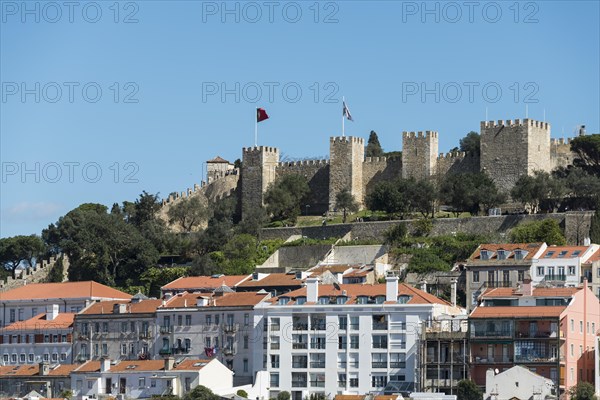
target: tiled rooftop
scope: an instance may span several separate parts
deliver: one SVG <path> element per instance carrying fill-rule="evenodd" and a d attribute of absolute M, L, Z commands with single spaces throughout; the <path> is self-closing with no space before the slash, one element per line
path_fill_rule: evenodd
<path fill-rule="evenodd" d="M 123 299 L 131 299 L 131 295 L 93 281 L 85 281 L 81 282 L 43 283 L 33 284 L 29 284 L 10 290 L 6 292 L 0 293 L 0 300 L 20 300 L 43 299 L 63 299 L 86 298 Z"/>

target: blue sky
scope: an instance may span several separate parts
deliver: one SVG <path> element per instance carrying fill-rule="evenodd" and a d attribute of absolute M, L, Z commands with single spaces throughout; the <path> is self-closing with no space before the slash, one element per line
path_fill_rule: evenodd
<path fill-rule="evenodd" d="M 259 125 L 259 145 L 277 146 L 286 158 L 327 157 L 329 137 L 341 134 L 341 99 L 344 95 L 356 122 L 346 122 L 346 134 L 366 137 L 375 129 L 385 150 L 401 150 L 401 131 L 438 130 L 441 153 L 450 150 L 469 130 L 478 130 L 487 113 L 489 120 L 524 118 L 527 106 L 529 117 L 551 122 L 553 137 L 570 137 L 578 124 L 586 124 L 589 132 L 599 132 L 600 10 L 599 1 L 485 2 L 416 2 L 384 1 L 290 2 L 115 1 L 75 2 L 71 10 L 61 2 L 0 1 L 0 60 L 2 89 L 0 124 L 2 174 L 0 200 L 0 236 L 37 233 L 60 216 L 84 202 L 112 203 L 135 199 L 143 190 L 165 196 L 201 181 L 205 161 L 217 155 L 232 161 L 241 157 L 241 149 L 254 143 L 254 108 L 263 106 L 272 118 Z"/>

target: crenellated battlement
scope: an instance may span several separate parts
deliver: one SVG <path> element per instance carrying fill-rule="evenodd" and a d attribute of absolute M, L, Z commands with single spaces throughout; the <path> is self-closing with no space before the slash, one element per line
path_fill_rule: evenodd
<path fill-rule="evenodd" d="M 550 129 L 550 123 L 535 120 L 526 118 L 522 120 L 520 119 L 511 120 L 485 121 L 481 121 L 480 125 L 481 129 L 499 127 L 503 126 L 507 127 L 520 126 L 526 126 L 537 127 L 543 129 Z"/>
<path fill-rule="evenodd" d="M 349 143 L 349 142 L 356 143 L 363 145 L 364 145 L 364 139 L 359 137 L 345 136 L 339 136 L 337 137 L 330 137 L 330 143 L 338 142 L 342 142 Z"/>
<path fill-rule="evenodd" d="M 388 159 L 388 157 L 365 157 L 364 163 L 387 163 Z"/>
<path fill-rule="evenodd" d="M 429 137 L 434 138 L 438 138 L 438 132 L 436 131 L 420 131 L 416 132 L 412 131 L 408 132 L 409 131 L 403 131 L 402 136 L 403 134 L 403 138 L 411 139 L 412 138 L 427 138 Z"/>
<path fill-rule="evenodd" d="M 263 146 L 256 146 L 252 147 L 243 147 L 242 152 L 245 153 L 278 153 L 279 149 L 275 147 Z"/>
<path fill-rule="evenodd" d="M 457 158 L 457 159 L 461 158 L 465 158 L 467 155 L 467 153 L 458 151 L 458 152 L 439 153 L 438 159 L 448 159 Z"/>
<path fill-rule="evenodd" d="M 279 162 L 277 166 L 278 168 L 282 168 L 300 166 L 325 166 L 329 164 L 329 160 L 325 159 L 321 159 L 323 160 L 303 160 L 295 161 L 283 162 Z"/>

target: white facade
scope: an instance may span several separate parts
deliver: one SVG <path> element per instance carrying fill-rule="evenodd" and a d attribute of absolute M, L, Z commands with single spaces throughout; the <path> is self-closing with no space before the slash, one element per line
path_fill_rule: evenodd
<path fill-rule="evenodd" d="M 549 246 L 541 256 L 532 260 L 530 273 L 533 286 L 537 286 L 541 283 L 545 282 L 562 285 L 570 287 L 576 287 L 581 283 L 582 277 L 582 264 L 594 253 L 598 250 L 599 246 L 595 244 L 585 247 L 580 250 L 571 250 L 581 248 L 577 246 L 567 246 L 559 247 Z M 565 252 L 565 257 L 560 257 L 561 252 Z"/>
<path fill-rule="evenodd" d="M 486 390 L 484 396 L 484 400 L 508 400 L 516 398 L 519 399 L 545 399 L 549 396 L 556 396 L 554 384 L 551 380 L 544 377 L 531 371 L 527 368 L 520 366 L 515 366 L 505 371 L 496 374 L 493 369 L 489 369 L 486 374 Z"/>
<path fill-rule="evenodd" d="M 101 365 L 100 369 L 92 372 L 85 372 L 73 371 L 71 380 L 72 390 L 75 397 L 79 399 L 92 397 L 96 398 L 100 395 L 106 394 L 115 396 L 121 394 L 128 398 L 148 398 L 168 394 L 182 396 L 197 386 L 202 385 L 212 390 L 223 390 L 233 386 L 233 373 L 215 359 L 209 362 L 198 360 L 188 368 L 181 368 L 176 365 L 170 368 L 159 368 L 151 370 L 141 367 L 136 372 L 136 368 L 117 369 L 107 360 L 108 366 Z M 139 362 L 142 366 L 144 361 Z M 165 365 L 170 361 L 166 360 Z M 126 363 L 132 362 L 122 361 Z"/>
<path fill-rule="evenodd" d="M 322 393 L 326 395 L 345 394 L 360 394 L 381 392 L 389 381 L 405 382 L 408 388 L 414 387 L 419 334 L 422 323 L 446 312 L 452 307 L 441 304 L 400 304 L 398 296 L 398 278 L 388 276 L 386 285 L 356 285 L 358 290 L 365 287 L 369 290 L 375 286 L 383 287 L 382 301 L 365 304 L 313 304 L 319 302 L 319 286 L 314 278 L 307 279 L 307 302 L 302 304 L 261 304 L 257 306 L 256 323 L 267 321 L 263 339 L 263 346 L 255 346 L 257 364 L 263 354 L 262 365 L 258 364 L 254 368 L 263 368 L 270 373 L 269 390 L 271 399 L 280 391 L 290 391 L 293 400 L 302 399 L 309 393 Z"/>

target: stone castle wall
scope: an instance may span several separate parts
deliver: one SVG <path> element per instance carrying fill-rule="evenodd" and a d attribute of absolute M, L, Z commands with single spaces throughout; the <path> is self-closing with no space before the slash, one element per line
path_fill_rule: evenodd
<path fill-rule="evenodd" d="M 260 146 L 260 147 L 243 148 L 241 185 L 242 203 L 242 210 L 252 207 L 259 207 L 264 205 L 264 194 L 268 187 L 276 178 L 276 170 L 279 163 L 279 149 L 272 147 Z"/>
<path fill-rule="evenodd" d="M 437 160 L 437 177 L 443 177 L 449 174 L 472 173 L 476 173 L 480 171 L 480 158 L 478 155 L 462 152 L 456 152 L 452 153 L 440 153 L 440 154 Z"/>
<path fill-rule="evenodd" d="M 363 175 L 364 149 L 364 139 L 355 137 L 332 137 L 330 140 L 330 157 L 329 180 L 329 210 L 335 209 L 335 199 L 337 194 L 344 189 L 349 189 L 357 202 L 362 205 L 364 201 L 363 186 L 364 188 Z"/>
<path fill-rule="evenodd" d="M 308 209 L 303 205 L 302 213 L 309 212 L 312 214 L 322 214 L 328 210 L 329 202 L 329 170 L 330 172 L 329 160 L 302 160 L 304 161 L 286 162 L 280 162 L 277 167 L 276 172 L 277 178 L 287 174 L 297 174 L 303 176 L 307 179 L 310 190 L 309 198 L 305 204 L 309 205 Z"/>
<path fill-rule="evenodd" d="M 552 169 L 556 168 L 560 166 L 573 165 L 574 153 L 571 152 L 570 147 L 570 138 L 564 139 L 563 137 L 558 139 L 551 139 L 550 146 L 550 151 L 552 163 Z"/>
<path fill-rule="evenodd" d="M 403 141 L 402 162 L 403 167 L 402 174 L 402 178 L 415 178 L 418 180 L 427 179 L 434 175 L 437 171 L 438 143 L 438 133 L 434 131 L 427 131 L 423 132 L 402 132 Z"/>
<path fill-rule="evenodd" d="M 402 177 L 402 159 L 399 157 L 385 158 L 387 157 L 366 157 L 366 158 L 362 165 L 363 167 L 363 192 L 366 196 L 378 183 L 385 181 L 392 181 Z"/>

